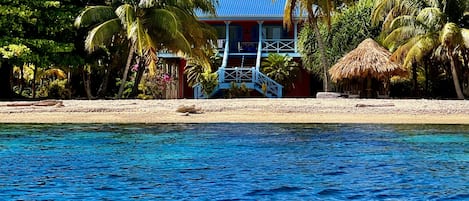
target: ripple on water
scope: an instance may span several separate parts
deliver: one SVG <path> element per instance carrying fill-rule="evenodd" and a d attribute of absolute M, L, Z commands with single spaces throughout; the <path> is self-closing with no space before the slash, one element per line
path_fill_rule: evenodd
<path fill-rule="evenodd" d="M 268 195 L 274 195 L 278 193 L 286 193 L 298 191 L 303 190 L 303 188 L 286 186 L 281 186 L 281 187 L 270 189 L 257 189 L 252 191 L 245 194 L 247 196 L 251 196 Z"/>

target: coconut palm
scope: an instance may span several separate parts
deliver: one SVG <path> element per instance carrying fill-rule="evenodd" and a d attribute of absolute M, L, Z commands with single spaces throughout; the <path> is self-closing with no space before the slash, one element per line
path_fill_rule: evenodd
<path fill-rule="evenodd" d="M 337 6 L 341 6 L 341 3 L 349 3 L 354 1 L 352 0 L 345 0 L 341 1 L 337 0 L 288 0 L 285 2 L 284 15 L 284 24 L 289 30 L 294 22 L 294 14 L 296 11 L 305 12 L 307 15 L 307 21 L 308 25 L 312 27 L 317 39 L 318 46 L 321 53 L 321 63 L 323 67 L 323 83 L 324 91 L 329 91 L 329 80 L 327 70 L 329 66 L 326 53 L 326 48 L 323 37 L 321 36 L 318 24 L 319 19 L 323 19 L 330 28 L 331 21 L 331 15 L 334 10 Z M 299 10 L 296 9 L 299 8 Z"/>
<path fill-rule="evenodd" d="M 157 50 L 163 49 L 167 49 L 187 55 L 199 55 L 197 51 L 192 51 L 192 47 L 199 47 L 203 46 L 207 43 L 210 30 L 202 24 L 196 21 L 194 9 L 198 9 L 204 12 L 214 13 L 214 1 L 210 0 L 184 0 L 180 1 L 170 0 L 163 1 L 149 0 L 141 0 L 132 4 L 124 3 L 115 9 L 110 6 L 91 6 L 82 11 L 76 19 L 75 23 L 76 27 L 97 24 L 88 34 L 85 41 L 85 47 L 87 51 L 92 52 L 103 45 L 107 45 L 111 44 L 114 38 L 119 35 L 124 36 L 128 39 L 129 49 L 129 54 L 122 78 L 120 87 L 117 97 L 121 97 L 124 89 L 131 63 L 135 52 L 141 60 L 140 62 L 155 67 Z M 146 58 L 146 63 L 142 60 Z"/>
<path fill-rule="evenodd" d="M 451 72 L 455 89 L 458 99 L 464 98 L 460 84 L 457 65 L 460 59 L 465 57 L 459 57 L 460 53 L 464 53 L 469 46 L 465 42 L 469 37 L 465 35 L 467 29 L 461 28 L 455 23 L 446 21 L 448 19 L 443 11 L 450 11 L 445 1 L 421 1 L 420 4 L 404 4 L 408 6 L 405 10 L 409 14 L 401 14 L 400 16 L 394 17 L 387 28 L 386 22 L 383 25 L 383 33 L 388 33 L 384 39 L 384 43 L 390 50 L 395 52 L 391 55 L 391 60 L 402 62 L 404 66 L 409 68 L 413 66 L 417 63 L 422 63 L 424 58 L 428 58 L 432 54 L 444 53 L 445 58 L 451 63 Z M 391 10 L 388 16 L 396 11 Z M 416 75 L 416 70 L 414 67 L 413 74 Z M 406 2 L 406 0 L 402 0 L 401 3 Z M 374 14 L 378 13 L 375 9 Z M 422 5 L 426 7 L 417 7 Z M 466 4 L 463 3 L 458 6 Z"/>

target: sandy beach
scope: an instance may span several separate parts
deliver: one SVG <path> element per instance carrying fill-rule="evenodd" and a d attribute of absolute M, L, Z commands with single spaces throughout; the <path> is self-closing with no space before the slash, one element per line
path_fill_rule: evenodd
<path fill-rule="evenodd" d="M 187 99 L 181 100 L 62 100 L 63 106 L 17 106 L 23 103 L 27 104 L 31 102 L 0 102 L 0 123 L 7 123 L 237 123 L 368 123 L 417 124 L 469 124 L 469 101 L 451 100 L 427 100 L 365 99 L 266 99 L 260 98 L 258 99 L 220 99 L 198 100 Z M 181 106 L 193 106 L 202 110 L 200 114 L 189 114 L 175 112 Z"/>

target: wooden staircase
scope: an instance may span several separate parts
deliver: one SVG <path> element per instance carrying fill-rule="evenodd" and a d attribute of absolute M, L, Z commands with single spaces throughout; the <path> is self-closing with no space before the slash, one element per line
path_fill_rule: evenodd
<path fill-rule="evenodd" d="M 194 97 L 197 99 L 205 98 L 209 98 L 216 94 L 222 90 L 230 89 L 233 82 L 239 85 L 244 84 L 248 89 L 252 89 L 257 91 L 262 94 L 266 97 L 271 98 L 282 98 L 283 86 L 279 84 L 264 74 L 259 71 L 256 67 L 224 67 L 226 68 L 221 68 L 217 71 L 218 75 L 218 85 L 212 93 L 208 97 L 202 92 L 202 88 L 199 84 L 194 87 Z"/>
<path fill-rule="evenodd" d="M 230 89 L 233 83 L 240 85 L 243 84 L 249 89 L 255 90 L 269 98 L 281 98 L 283 94 L 283 86 L 278 83 L 259 71 L 262 55 L 262 43 L 258 43 L 257 54 L 240 54 L 232 55 L 230 59 L 229 48 L 229 41 L 225 41 L 225 48 L 223 54 L 223 61 L 222 66 L 217 70 L 218 78 L 218 84 L 212 93 L 207 95 L 203 93 L 202 86 L 198 84 L 194 86 L 194 98 L 197 99 L 209 98 L 220 92 L 220 91 Z"/>

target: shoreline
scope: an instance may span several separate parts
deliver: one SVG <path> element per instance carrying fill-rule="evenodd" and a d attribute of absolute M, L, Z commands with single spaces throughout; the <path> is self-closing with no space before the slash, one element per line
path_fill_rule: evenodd
<path fill-rule="evenodd" d="M 167 100 L 62 100 L 63 106 L 36 106 L 32 105 L 22 106 L 30 102 L 24 101 L 0 102 L 0 123 L 105 123 L 128 124 L 142 123 L 146 124 L 155 123 L 327 123 L 366 124 L 469 124 L 469 101 L 461 100 L 391 99 L 329 99 L 295 98 L 272 99 L 258 98 L 251 99 L 217 99 L 199 100 L 189 99 Z M 175 112 L 179 106 L 193 106 L 201 109 L 202 113 L 198 114 L 188 114 Z M 16 104 L 21 106 L 7 106 L 11 104 Z"/>

